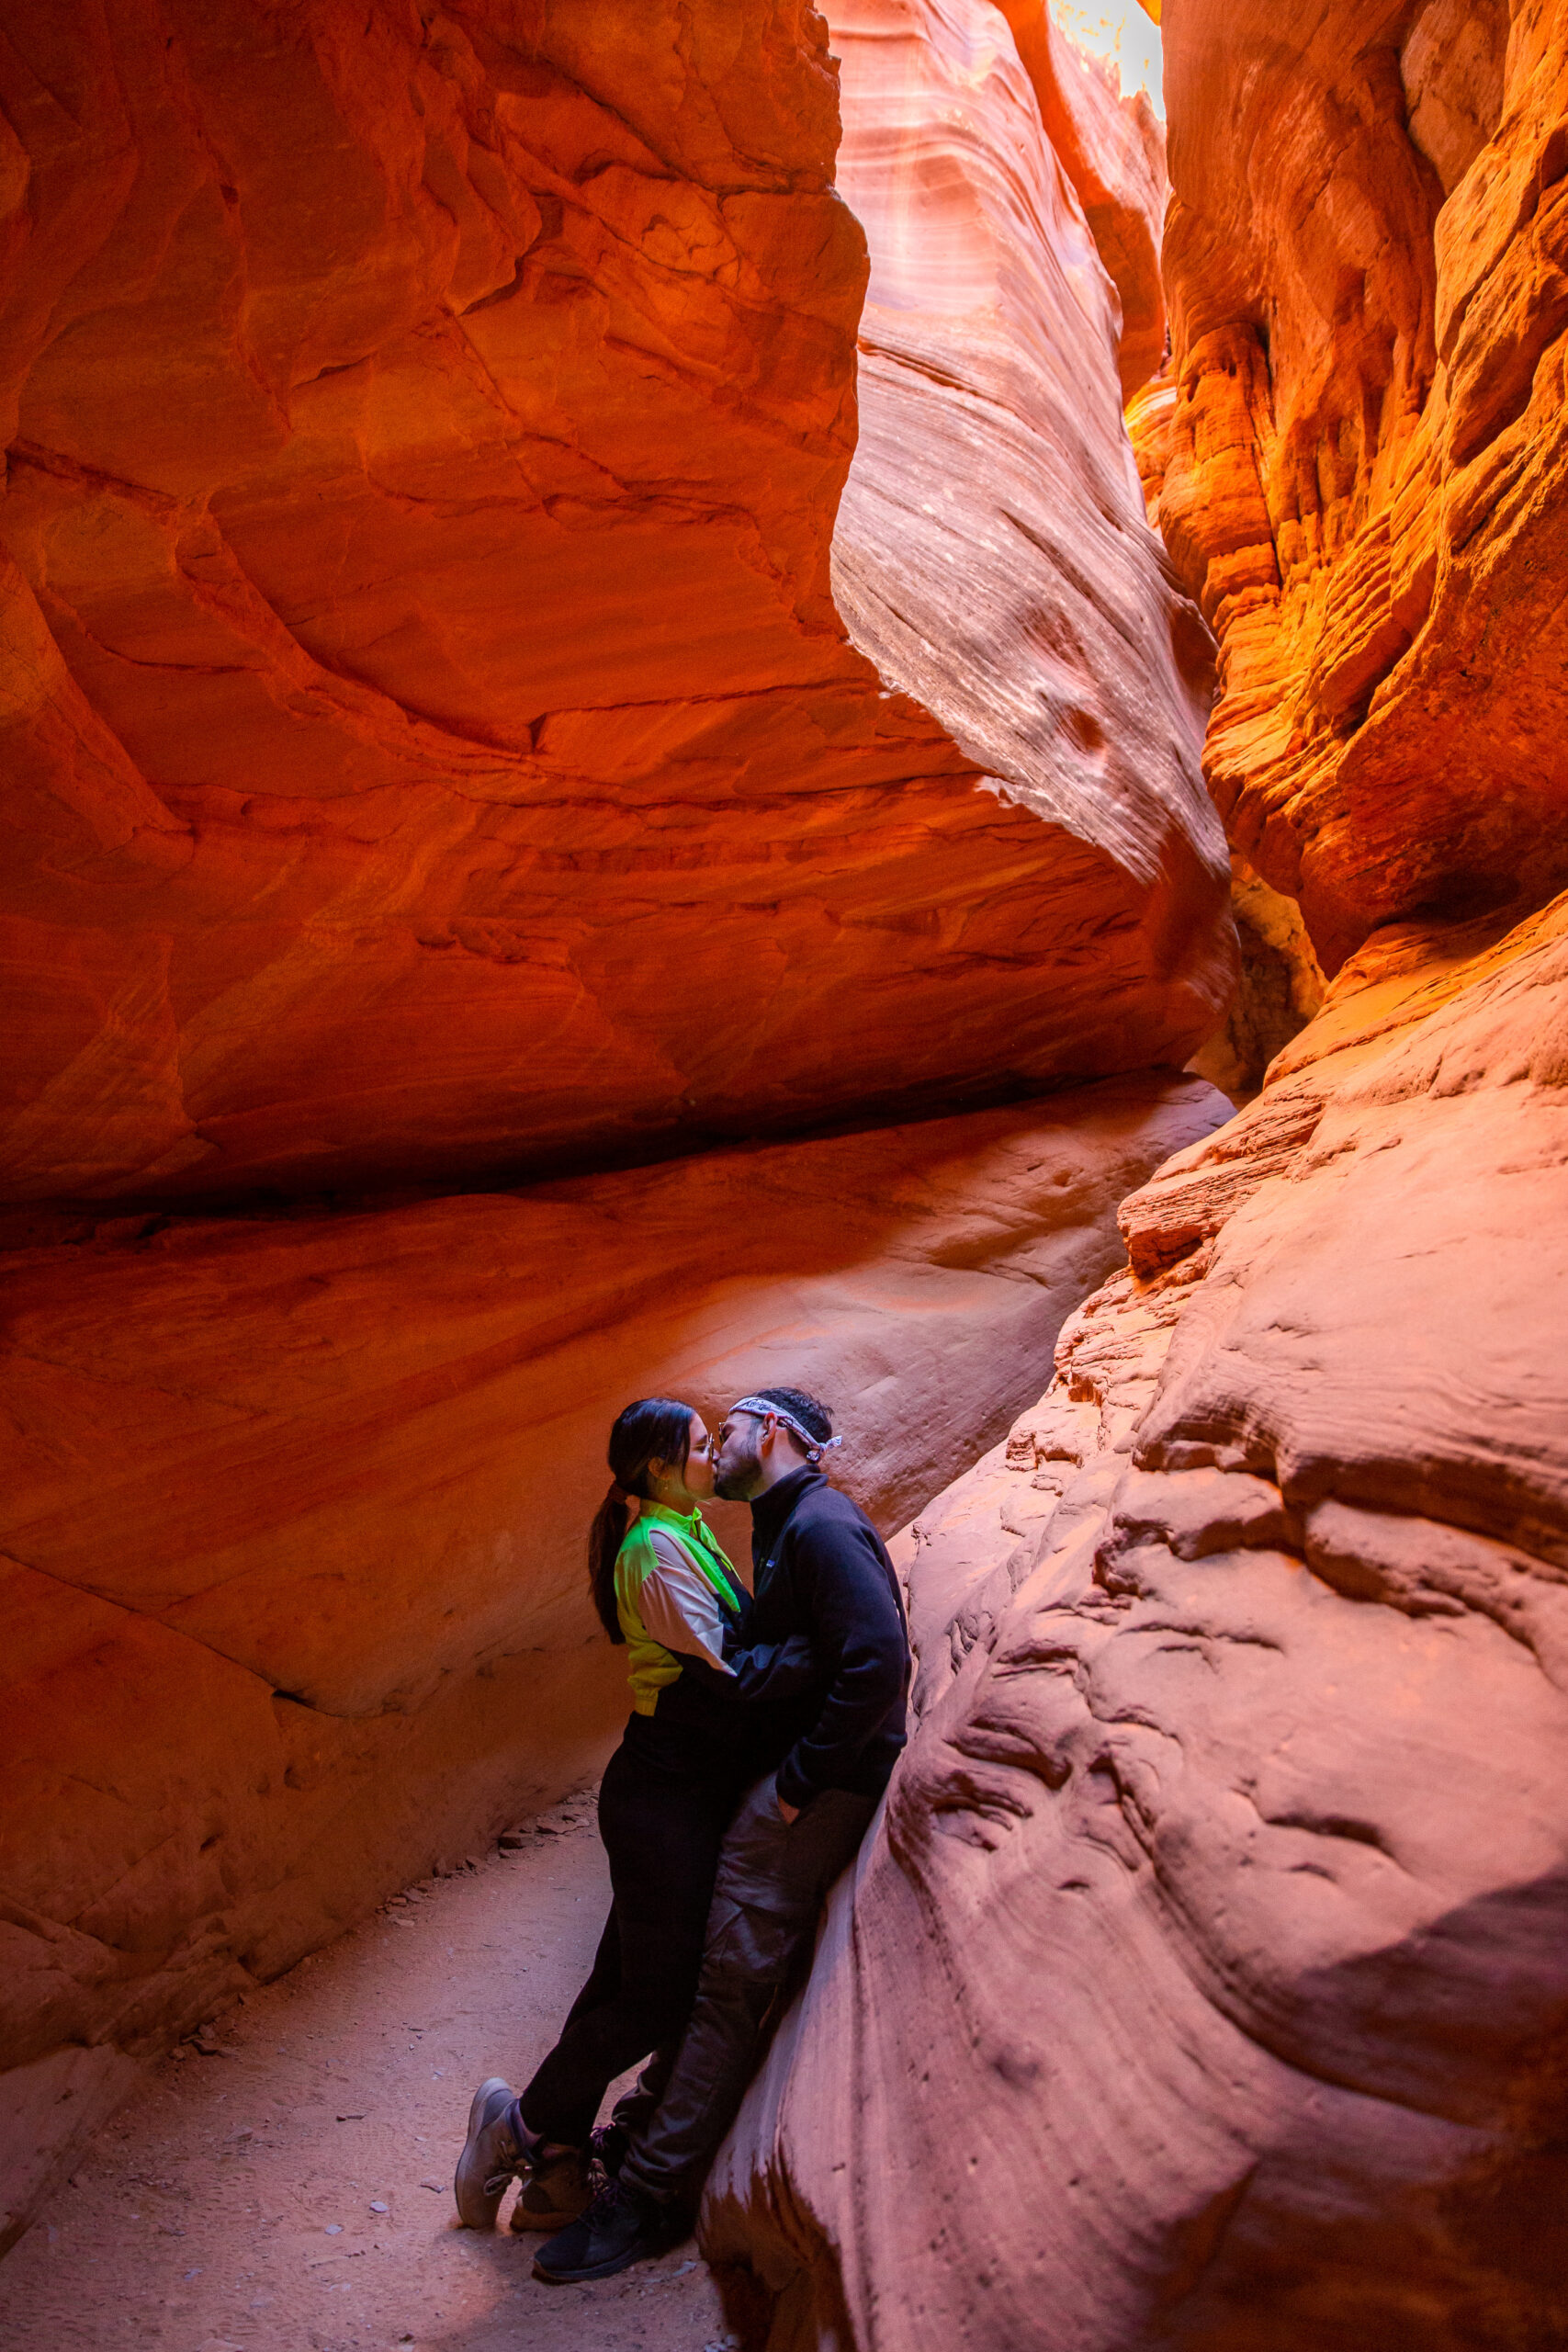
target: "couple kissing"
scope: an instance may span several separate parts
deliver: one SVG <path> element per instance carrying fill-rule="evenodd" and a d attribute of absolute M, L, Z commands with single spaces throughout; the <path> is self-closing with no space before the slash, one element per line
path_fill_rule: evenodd
<path fill-rule="evenodd" d="M 809 1957 L 822 1900 L 858 1848 L 904 1743 L 909 1653 L 899 1587 L 886 1549 L 863 1511 L 822 1475 L 822 1455 L 838 1443 L 827 1408 L 801 1389 L 773 1386 L 740 1398 L 715 1438 L 686 1404 L 643 1398 L 620 1413 L 608 1442 L 612 1483 L 588 1539 L 590 1592 L 611 1640 L 627 1650 L 632 1712 L 600 1787 L 599 1825 L 611 1871 L 612 1905 L 592 1970 L 552 2049 L 521 2093 L 496 2076 L 477 2089 L 454 2186 L 461 2222 L 490 2230 L 512 2178 L 521 2180 L 512 2230 L 549 2233 L 535 2256 L 536 2277 L 561 2283 L 598 2279 L 667 2251 L 689 2233 L 704 2179 Z M 751 1505 L 753 1572 L 750 1595 L 704 1521 L 701 1505 L 716 1494 Z M 637 2083 L 600 2126 L 598 2111 L 612 2081 L 645 2060 Z"/>

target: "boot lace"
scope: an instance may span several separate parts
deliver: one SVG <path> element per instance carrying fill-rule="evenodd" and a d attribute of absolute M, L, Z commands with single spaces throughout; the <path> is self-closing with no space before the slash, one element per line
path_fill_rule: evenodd
<path fill-rule="evenodd" d="M 535 2168 L 533 2163 L 525 2152 L 520 2152 L 515 2157 L 501 2165 L 486 2179 L 484 2192 L 488 2197 L 502 2194 L 510 2181 L 514 2178 L 522 2179 L 529 2176 Z"/>

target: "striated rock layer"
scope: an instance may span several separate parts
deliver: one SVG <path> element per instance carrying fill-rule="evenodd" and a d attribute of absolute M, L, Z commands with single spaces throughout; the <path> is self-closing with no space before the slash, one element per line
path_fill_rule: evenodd
<path fill-rule="evenodd" d="M 1213 1129 L 1226 1105 L 1199 1079 L 1120 1079 L 1035 1105 L 789 1147 L 757 1148 L 536 1189 L 356 1213 L 191 1220 L 129 1216 L 5 1253 L 0 1603 L 6 1625 L 0 1846 L 5 2132 L 13 2233 L 52 2174 L 133 2075 L 134 2060 L 338 1931 L 386 1891 L 467 1848 L 598 1763 L 625 1709 L 624 1667 L 597 1631 L 582 1586 L 586 1521 L 604 1489 L 603 1449 L 612 1416 L 633 1395 L 672 1391 L 714 1414 L 759 1380 L 801 1379 L 836 1406 L 847 1438 L 840 1475 L 886 1528 L 896 1528 L 1000 1432 L 1037 1385 L 1063 1317 L 1116 1260 L 1115 1203 L 1175 1148 Z M 719 1506 L 726 1536 L 745 1561 L 746 1513 Z"/>
<path fill-rule="evenodd" d="M 1187 695 L 1205 713 L 1212 684 L 1210 642 L 1191 606 L 1156 586 L 1140 486 L 1118 402 L 1081 397 L 1081 354 L 1088 342 L 1102 366 L 1117 348 L 1119 309 L 1077 198 L 1042 128 L 1040 106 L 1003 17 L 985 0 L 841 0 L 831 15 L 845 108 L 837 184 L 867 228 L 872 270 L 860 332 L 860 441 L 840 508 L 831 573 L 838 607 L 884 674 L 915 693 L 991 775 L 1036 781 L 1028 804 L 1064 834 L 1090 825 L 1120 862 L 1140 861 L 1152 786 L 1166 774 L 1170 710 Z M 1206 976 L 1213 955 L 1205 893 L 1190 868 L 1158 888 L 1168 960 Z M 1064 870 L 1039 916 L 1055 923 L 1073 902 L 1077 885 Z"/>
<path fill-rule="evenodd" d="M 918 1727 L 857 1872 L 836 1897 L 809 1990 L 787 2021 L 711 2186 L 705 2228 L 750 2345 L 780 2352 L 852 2342 L 863 2352 L 1124 2352 L 1124 2346 L 1268 2346 L 1270 2352 L 1513 2352 L 1568 2339 L 1568 1406 L 1561 1310 L 1568 1263 L 1568 899 L 1498 939 L 1496 923 L 1380 932 L 1241 1117 L 1179 1156 L 1122 1209 L 1131 1261 L 1067 1323 L 1048 1395 L 902 1538 L 919 1653 Z"/>
<path fill-rule="evenodd" d="M 1124 96 L 1055 25 L 1047 0 L 998 0 L 1036 93 L 1043 130 L 1082 204 L 1088 224 L 1121 302 L 1119 372 L 1123 399 L 1129 399 L 1159 369 L 1166 352 L 1166 310 L 1160 266 L 1164 216 L 1168 193 L 1164 130 L 1143 89 Z"/>
<path fill-rule="evenodd" d="M 1202 634 L 1156 562 L 1119 445 L 1115 303 L 999 17 L 978 4 L 887 11 L 908 93 L 890 129 L 869 95 L 851 149 L 888 143 L 912 174 L 902 198 L 858 163 L 881 289 L 918 337 L 949 311 L 973 344 L 956 379 L 867 356 L 863 434 L 838 548 L 849 634 L 829 591 L 833 518 L 855 443 L 855 336 L 867 270 L 862 229 L 831 187 L 839 114 L 825 25 L 801 0 L 569 7 L 457 0 L 441 13 L 346 1 L 98 0 L 65 12 L 22 0 L 0 44 L 6 240 L 0 254 L 0 390 L 9 458 L 0 514 L 6 1025 L 0 1197 L 168 1200 L 626 1159 L 895 1102 L 920 1107 L 1182 1057 L 1216 1020 L 1230 977 L 1219 836 L 1196 769 L 1207 687 Z M 935 187 L 942 138 L 962 152 L 942 233 L 912 232 L 908 199 Z"/>
<path fill-rule="evenodd" d="M 1568 568 L 1568 8 L 1563 0 L 1324 1 L 1287 13 L 1263 0 L 1179 0 L 1164 26 L 1173 200 L 1164 252 L 1179 386 L 1159 515 L 1174 556 L 1221 639 L 1223 692 L 1209 734 L 1206 772 L 1233 840 L 1269 886 L 1299 899 L 1318 952 L 1330 970 L 1379 923 L 1425 909 L 1509 904 L 1528 874 L 1531 905 L 1568 874 L 1568 633 L 1562 585 Z"/>

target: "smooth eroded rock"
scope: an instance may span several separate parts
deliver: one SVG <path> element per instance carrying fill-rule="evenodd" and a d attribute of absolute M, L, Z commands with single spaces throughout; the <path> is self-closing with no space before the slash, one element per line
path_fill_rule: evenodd
<path fill-rule="evenodd" d="M 1110 293 L 1073 200 L 1017 220 L 1008 179 L 1056 181 L 1048 157 L 1006 165 L 996 138 L 1040 130 L 1005 28 L 1009 101 L 972 125 L 971 244 L 1010 239 L 1026 405 L 987 451 L 934 382 L 905 373 L 857 465 L 856 611 L 880 609 L 917 579 L 913 651 L 841 620 L 829 588 L 834 515 L 856 440 L 855 338 L 867 272 L 863 230 L 832 185 L 839 96 L 823 20 L 799 0 L 525 11 L 466 0 L 435 16 L 314 0 L 288 27 L 234 0 L 12 10 L 0 80 L 16 197 L 0 302 L 0 392 L 12 405 L 0 530 L 6 808 L 0 951 L 8 996 L 0 1197 L 164 1200 L 415 1180 L 451 1185 L 979 1097 L 1183 1057 L 1215 1019 L 1230 980 L 1217 829 L 1196 776 L 1201 691 L 1169 655 L 1189 613 L 1125 517 Z M 868 508 L 921 499 L 934 463 L 954 504 L 904 542 L 867 525 Z M 944 561 L 954 541 L 997 548 L 975 571 Z"/>
<path fill-rule="evenodd" d="M 1037 1389 L 1063 1317 L 1116 1260 L 1115 1203 L 1177 1147 L 1210 1131 L 1226 1106 L 1202 1080 L 1164 1074 L 1066 1092 L 1048 1102 L 801 1145 L 739 1151 L 510 1194 L 432 1199 L 396 1208 L 195 1220 L 128 1217 L 6 1252 L 0 1593 L 5 1613 L 4 2042 L 11 2065 L 39 2065 L 15 2101 L 30 2153 L 6 2185 L 15 2221 L 48 2179 L 48 2159 L 124 2090 L 113 2052 L 149 2052 L 363 1915 L 378 1895 L 472 1845 L 597 1766 L 625 1710 L 624 1666 L 597 1630 L 583 1590 L 585 1531 L 607 1483 L 603 1451 L 613 1415 L 635 1395 L 672 1391 L 714 1415 L 759 1381 L 795 1379 L 829 1399 L 848 1439 L 839 1474 L 889 1530 L 941 1488 Z M 724 1537 L 746 1561 L 747 1513 L 718 1506 Z M 53 2073 L 81 2058 L 61 2107 Z"/>
<path fill-rule="evenodd" d="M 1118 370 L 1123 397 L 1129 400 L 1159 368 L 1166 351 L 1166 308 L 1160 271 L 1164 215 L 1169 189 L 1166 165 L 1165 131 L 1144 89 L 1122 96 L 1115 69 L 1080 51 L 1055 22 L 1047 0 L 998 0 L 1037 96 L 1046 136 L 1074 187 L 1122 306 Z"/>
<path fill-rule="evenodd" d="M 1568 1208 L 1568 902 L 1499 938 L 1496 925 L 1378 933 L 1248 1111 L 1181 1155 L 1122 1207 L 1133 1261 L 1068 1321 L 1050 1392 L 901 1539 L 919 1656 L 919 1726 L 853 1879 L 840 1885 L 809 1989 L 790 2015 L 710 2186 L 704 2241 L 767 2352 L 852 2340 L 865 2352 L 1122 2352 L 1128 2345 L 1453 2352 L 1556 2344 L 1567 2329 L 1562 2051 L 1568 2012 L 1568 1413 L 1562 1332 Z"/>

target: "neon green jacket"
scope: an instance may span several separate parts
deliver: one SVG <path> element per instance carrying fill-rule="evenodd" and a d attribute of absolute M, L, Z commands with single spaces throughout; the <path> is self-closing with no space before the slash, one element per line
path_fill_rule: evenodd
<path fill-rule="evenodd" d="M 704 1521 L 699 1508 L 687 1518 L 664 1506 L 643 1502 L 619 1549 L 614 1572 L 618 1620 L 628 1648 L 634 1712 L 649 1717 L 655 1713 L 660 1690 L 674 1682 L 682 1671 L 680 1658 L 652 1636 L 644 1626 L 637 1603 L 643 1585 L 657 1562 L 651 1541 L 651 1527 L 662 1524 L 677 1538 L 727 1611 L 739 1618 L 745 1604 L 730 1564 Z"/>

